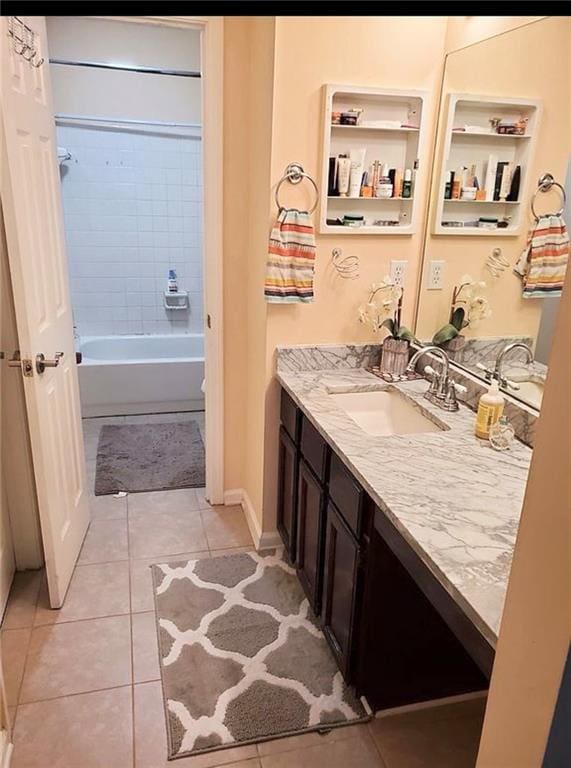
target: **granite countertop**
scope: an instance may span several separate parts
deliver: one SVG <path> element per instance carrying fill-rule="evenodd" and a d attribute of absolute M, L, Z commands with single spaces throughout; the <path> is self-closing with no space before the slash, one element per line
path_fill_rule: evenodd
<path fill-rule="evenodd" d="M 422 397 L 428 385 L 425 379 L 389 385 L 360 367 L 314 370 L 288 370 L 278 367 L 277 378 L 377 504 L 492 646 L 496 645 L 532 451 L 516 440 L 506 452 L 495 451 L 487 441 L 480 441 L 474 435 L 475 414 L 463 405 L 456 413 L 449 413 L 432 405 Z M 402 436 L 372 436 L 364 432 L 328 395 L 333 391 L 383 389 L 388 386 L 397 387 L 429 415 L 449 428 L 442 431 Z"/>

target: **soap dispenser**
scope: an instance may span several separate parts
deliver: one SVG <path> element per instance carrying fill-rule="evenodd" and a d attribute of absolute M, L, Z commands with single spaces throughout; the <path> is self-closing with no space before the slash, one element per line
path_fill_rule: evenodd
<path fill-rule="evenodd" d="M 498 380 L 493 379 L 487 392 L 482 395 L 479 400 L 476 419 L 475 433 L 478 438 L 485 439 L 489 439 L 490 427 L 500 419 L 504 408 L 504 399 L 499 390 Z"/>

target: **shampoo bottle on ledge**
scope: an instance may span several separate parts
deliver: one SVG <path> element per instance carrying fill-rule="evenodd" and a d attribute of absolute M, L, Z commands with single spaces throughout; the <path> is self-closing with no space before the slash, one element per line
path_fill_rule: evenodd
<path fill-rule="evenodd" d="M 478 438 L 484 439 L 488 439 L 491 426 L 499 420 L 502 414 L 504 407 L 504 399 L 499 390 L 498 380 L 493 379 L 487 392 L 482 395 L 479 400 L 476 419 L 475 433 Z"/>

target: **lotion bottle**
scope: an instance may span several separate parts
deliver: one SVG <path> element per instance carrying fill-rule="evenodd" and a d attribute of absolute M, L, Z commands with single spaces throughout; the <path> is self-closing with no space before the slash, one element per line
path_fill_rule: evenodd
<path fill-rule="evenodd" d="M 360 197 L 360 193 L 364 168 L 366 149 L 350 149 L 350 172 L 349 193 L 349 197 L 354 198 Z"/>
<path fill-rule="evenodd" d="M 337 172 L 337 186 L 340 197 L 347 197 L 349 189 L 349 185 L 351 164 L 351 160 L 345 155 L 340 155 L 338 159 Z"/>
<path fill-rule="evenodd" d="M 476 419 L 475 434 L 479 438 L 488 440 L 491 426 L 499 420 L 503 411 L 505 401 L 499 390 L 498 380 L 493 379 L 487 393 L 484 393 L 479 399 Z"/>

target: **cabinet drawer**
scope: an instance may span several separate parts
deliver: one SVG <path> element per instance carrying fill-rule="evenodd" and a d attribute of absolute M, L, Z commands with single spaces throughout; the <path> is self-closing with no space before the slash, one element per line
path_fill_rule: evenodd
<path fill-rule="evenodd" d="M 282 388 L 281 392 L 280 415 L 281 422 L 290 437 L 296 445 L 299 445 L 300 430 L 301 424 L 301 412 L 297 407 L 293 400 L 286 391 Z"/>
<path fill-rule="evenodd" d="M 329 452 L 329 447 L 317 430 L 305 416 L 303 415 L 301 429 L 301 452 L 304 458 L 314 472 L 318 479 L 323 483 L 327 483 L 327 476 Z"/>
<path fill-rule="evenodd" d="M 329 484 L 329 494 L 341 514 L 355 535 L 360 539 L 363 528 L 363 511 L 366 495 L 364 491 L 334 452 L 331 457 L 331 462 Z"/>

